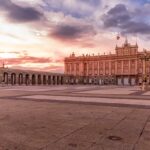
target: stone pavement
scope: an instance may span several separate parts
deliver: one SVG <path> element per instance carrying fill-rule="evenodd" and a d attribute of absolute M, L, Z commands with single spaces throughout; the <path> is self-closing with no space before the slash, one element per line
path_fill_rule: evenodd
<path fill-rule="evenodd" d="M 23 96 L 18 98 L 24 99 L 27 100 L 25 99 L 34 100 L 40 100 L 42 101 L 47 100 L 45 101 L 49 100 L 51 103 L 51 101 L 68 102 L 80 103 L 97 104 L 103 104 L 107 105 L 107 104 L 115 106 L 117 105 L 122 106 L 133 106 L 150 108 L 150 100 L 144 100 L 140 99 L 142 100 L 137 99 L 139 100 L 127 99 L 113 99 L 113 100 L 109 98 L 99 98 L 83 97 L 79 97 L 75 96 L 77 97 L 65 96 L 56 96 L 40 95 L 33 95 L 29 96 Z"/>
<path fill-rule="evenodd" d="M 144 93 L 139 91 L 138 87 L 118 87 L 114 86 L 110 87 L 106 86 L 102 87 L 96 86 L 57 86 L 43 87 L 45 86 L 38 87 L 1 87 L 0 90 L 0 150 L 150 150 L 150 109 L 145 109 L 144 105 L 149 105 L 149 95 L 144 95 Z M 117 101 L 126 103 L 129 105 L 121 105 L 122 107 L 116 104 L 111 104 Z M 135 107 L 129 103 L 139 103 L 140 108 Z M 109 89 L 113 89 L 107 94 L 102 92 L 98 93 L 98 91 L 106 91 Z M 96 100 L 100 103 L 90 103 Z M 123 91 L 119 94 L 115 91 Z M 136 96 L 141 98 L 136 100 Z M 120 98 L 116 100 L 115 96 Z M 107 104 L 101 102 L 107 101 Z M 77 104 L 73 102 L 77 100 Z M 110 92 L 114 91 L 114 93 Z"/>

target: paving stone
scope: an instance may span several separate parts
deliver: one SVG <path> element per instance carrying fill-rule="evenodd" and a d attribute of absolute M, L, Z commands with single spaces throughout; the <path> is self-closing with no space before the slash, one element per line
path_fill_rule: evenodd
<path fill-rule="evenodd" d="M 80 149 L 86 149 L 92 145 L 93 143 L 97 143 L 103 136 L 103 134 L 112 128 L 118 121 L 119 120 L 110 120 L 104 119 L 106 120 L 96 121 L 78 130 L 74 133 L 65 137 L 57 142 L 49 145 L 45 148 L 43 149 L 51 149 L 49 148 L 58 149 L 75 149 L 73 148 Z M 73 144 L 70 144 L 71 143 Z"/>

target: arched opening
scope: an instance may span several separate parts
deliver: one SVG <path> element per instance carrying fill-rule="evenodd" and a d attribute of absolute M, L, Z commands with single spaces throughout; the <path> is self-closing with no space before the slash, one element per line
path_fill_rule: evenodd
<path fill-rule="evenodd" d="M 41 75 L 38 75 L 38 85 L 41 85 Z"/>
<path fill-rule="evenodd" d="M 26 74 L 25 77 L 25 84 L 28 85 L 30 84 L 29 74 Z"/>
<path fill-rule="evenodd" d="M 51 76 L 48 76 L 48 85 L 52 84 L 51 83 Z"/>
<path fill-rule="evenodd" d="M 53 85 L 55 85 L 55 76 L 53 76 L 52 79 Z"/>
<path fill-rule="evenodd" d="M 6 72 L 4 72 L 3 77 L 3 82 L 6 84 L 8 84 L 8 73 Z"/>
<path fill-rule="evenodd" d="M 35 85 L 36 83 L 36 78 L 34 74 L 32 76 L 32 85 Z"/>
<path fill-rule="evenodd" d="M 21 72 L 19 75 L 19 80 L 18 78 L 19 85 L 22 85 L 23 83 L 23 74 Z"/>
<path fill-rule="evenodd" d="M 57 80 L 56 78 L 56 84 L 59 85 L 59 76 L 56 76 Z"/>
<path fill-rule="evenodd" d="M 16 84 L 16 75 L 17 74 L 13 73 L 11 75 L 11 84 L 14 85 Z"/>
<path fill-rule="evenodd" d="M 61 76 L 60 84 L 62 85 L 63 83 L 63 76 Z"/>
<path fill-rule="evenodd" d="M 43 75 L 43 84 L 46 85 L 46 75 Z"/>

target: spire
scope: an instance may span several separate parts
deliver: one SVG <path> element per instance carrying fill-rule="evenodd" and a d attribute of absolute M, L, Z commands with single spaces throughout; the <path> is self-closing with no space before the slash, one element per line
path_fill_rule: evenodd
<path fill-rule="evenodd" d="M 128 45 L 128 39 L 126 35 L 125 45 Z"/>
<path fill-rule="evenodd" d="M 126 35 L 125 40 L 124 46 L 128 46 L 129 45 L 127 36 Z"/>
<path fill-rule="evenodd" d="M 137 41 L 135 46 L 138 48 L 138 46 Z"/>
<path fill-rule="evenodd" d="M 138 47 L 137 36 L 136 34 L 136 45 L 135 43 L 136 47 Z"/>

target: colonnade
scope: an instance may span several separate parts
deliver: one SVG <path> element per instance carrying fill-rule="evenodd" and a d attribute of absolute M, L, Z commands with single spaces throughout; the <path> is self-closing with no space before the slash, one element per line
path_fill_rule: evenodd
<path fill-rule="evenodd" d="M 137 85 L 141 83 L 141 76 L 134 76 L 134 75 L 132 76 L 128 75 L 130 76 L 125 75 L 127 76 L 92 76 L 94 77 L 87 76 L 89 77 L 85 76 L 84 77 L 82 76 L 68 76 L 66 79 L 66 83 L 69 84 L 89 84 L 104 85 Z M 150 84 L 149 81 L 148 83 Z"/>
<path fill-rule="evenodd" d="M 109 85 L 113 84 L 112 85 L 116 84 L 116 77 L 110 76 L 112 77 L 87 77 L 77 76 L 79 77 L 72 76 L 68 76 L 65 80 L 66 84 L 91 84 L 95 85 L 93 84 L 100 85 Z"/>
<path fill-rule="evenodd" d="M 28 73 L 23 73 L 7 72 L 3 72 L 2 81 L 4 84 L 19 85 L 60 85 L 64 83 L 64 77 L 63 75 L 51 74 L 42 74 L 38 73 L 40 74 Z"/>

